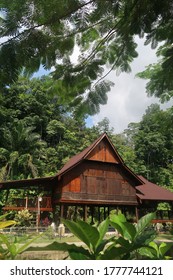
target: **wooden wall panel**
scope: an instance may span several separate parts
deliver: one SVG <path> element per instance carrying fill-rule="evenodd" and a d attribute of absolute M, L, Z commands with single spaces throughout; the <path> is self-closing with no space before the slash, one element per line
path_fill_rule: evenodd
<path fill-rule="evenodd" d="M 85 177 L 85 187 L 86 193 L 91 194 L 96 194 L 97 192 L 97 181 L 96 177 Z"/>
<path fill-rule="evenodd" d="M 89 155 L 86 159 L 100 161 L 105 162 L 118 163 L 119 161 L 120 160 L 116 157 L 115 153 L 108 143 L 101 141 Z"/>
<path fill-rule="evenodd" d="M 111 203 L 111 204 L 115 203 L 127 205 L 133 203 L 137 203 L 136 199 L 135 184 L 130 178 L 127 178 L 127 174 L 122 172 L 120 164 L 117 164 L 87 160 L 79 166 L 67 173 L 61 178 L 60 185 L 62 184 L 62 188 L 61 201 L 75 201 L 75 203 L 80 203 L 88 201 L 88 203 Z"/>
<path fill-rule="evenodd" d="M 69 173 L 64 176 L 63 175 L 62 184 L 62 192 L 80 192 L 81 190 L 81 183 L 80 174 L 70 173 Z M 76 176 L 78 177 L 75 177 Z"/>
<path fill-rule="evenodd" d="M 107 178 L 106 183 L 107 181 L 107 193 L 110 195 L 117 195 L 121 194 L 121 181 L 119 180 L 111 179 Z"/>
<path fill-rule="evenodd" d="M 119 199 L 119 200 L 123 200 L 123 197 L 126 201 L 128 196 L 134 197 L 135 201 L 136 200 L 136 196 L 134 188 L 129 184 L 125 183 L 122 183 L 124 182 L 120 180 L 116 180 L 113 178 L 107 178 L 97 177 L 85 176 L 84 179 L 82 186 L 83 184 L 83 194 L 87 194 L 90 196 L 91 194 L 95 194 L 98 196 L 94 198 L 97 200 L 99 199 L 99 195 L 104 195 L 106 200 L 106 197 L 111 197 L 112 200 L 115 201 L 115 196 L 120 198 Z"/>
<path fill-rule="evenodd" d="M 111 164 L 106 164 L 94 162 L 88 162 L 85 166 L 83 173 L 84 176 L 91 176 L 108 178 L 112 178 L 122 180 L 124 180 L 124 178 L 120 172 L 118 168 L 118 166 Z"/>
<path fill-rule="evenodd" d="M 70 182 L 70 187 L 69 188 L 71 192 L 80 192 L 80 185 L 81 187 L 80 180 L 81 182 L 80 177 L 78 177 L 74 179 Z"/>

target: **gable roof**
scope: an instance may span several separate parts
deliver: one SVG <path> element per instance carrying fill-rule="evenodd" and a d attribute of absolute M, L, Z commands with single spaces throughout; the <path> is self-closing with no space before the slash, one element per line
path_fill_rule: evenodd
<path fill-rule="evenodd" d="M 57 175 L 59 176 L 62 175 L 77 165 L 83 160 L 87 158 L 87 157 L 100 142 L 104 139 L 106 139 L 112 148 L 114 152 L 120 163 L 123 163 L 123 159 L 121 157 L 117 152 L 114 146 L 108 137 L 106 133 L 103 133 L 99 138 L 95 140 L 92 144 L 83 150 L 83 151 L 76 155 L 71 158 L 63 167 L 59 172 Z"/>
<path fill-rule="evenodd" d="M 140 190 L 140 195 L 139 193 L 135 194 L 142 200 L 150 200 L 167 201 L 173 201 L 173 192 L 157 185 L 153 183 L 152 183 L 142 176 L 137 176 L 140 178 L 141 178 L 144 183 L 143 185 L 136 186 L 136 188 L 139 192 Z"/>
<path fill-rule="evenodd" d="M 104 139 L 106 140 L 112 149 L 118 161 L 118 164 L 122 165 L 126 172 L 136 179 L 138 183 L 138 184 L 142 184 L 143 182 L 131 169 L 126 166 L 122 158 L 117 151 L 108 136 L 107 133 L 103 133 L 99 138 L 95 140 L 92 144 L 81 152 L 70 159 L 63 167 L 56 176 L 60 177 L 59 178 L 67 172 L 79 164 L 80 164 L 85 158 L 86 160 L 89 155 L 100 142 Z"/>

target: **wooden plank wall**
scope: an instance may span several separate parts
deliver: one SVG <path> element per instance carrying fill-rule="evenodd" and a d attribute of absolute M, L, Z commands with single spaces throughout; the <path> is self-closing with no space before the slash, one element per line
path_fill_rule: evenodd
<path fill-rule="evenodd" d="M 109 162 L 114 163 L 118 163 L 119 161 L 119 160 L 112 148 L 108 145 L 107 144 L 105 141 L 101 141 L 93 150 L 88 156 L 87 159 L 96 161 Z"/>
<path fill-rule="evenodd" d="M 121 170 L 118 165 L 110 163 L 104 162 L 97 162 L 92 160 L 83 162 L 80 166 L 75 168 L 71 171 L 66 174 L 62 179 L 59 185 L 61 191 L 61 196 L 60 200 L 65 202 L 67 200 L 82 202 L 83 201 L 94 202 L 98 203 L 100 201 L 116 202 L 120 202 L 124 204 L 136 204 L 136 192 L 134 187 L 134 183 L 127 178 L 125 174 Z"/>

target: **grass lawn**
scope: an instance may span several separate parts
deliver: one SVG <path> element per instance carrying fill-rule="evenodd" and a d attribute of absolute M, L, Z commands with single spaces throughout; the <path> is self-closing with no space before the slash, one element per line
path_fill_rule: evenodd
<path fill-rule="evenodd" d="M 73 236 L 65 236 L 61 238 L 59 236 L 55 237 L 50 237 L 45 235 L 44 237 L 44 235 L 42 236 L 36 240 L 35 241 L 34 243 L 51 243 L 56 241 L 59 242 L 68 242 L 72 243 L 74 242 L 78 242 L 80 241 L 77 237 Z"/>
<path fill-rule="evenodd" d="M 71 243 L 76 242 L 80 242 L 80 240 L 76 237 L 72 235 L 67 235 L 63 237 L 60 238 L 59 236 L 54 237 L 53 235 L 46 233 L 45 233 L 32 242 L 32 244 L 48 244 L 52 243 L 56 241 L 57 242 L 69 242 Z M 23 244 L 28 241 L 31 240 L 36 237 L 37 232 L 36 234 L 25 234 L 21 236 L 16 236 L 8 234 L 8 237 L 10 241 L 13 241 L 13 239 L 15 243 Z"/>

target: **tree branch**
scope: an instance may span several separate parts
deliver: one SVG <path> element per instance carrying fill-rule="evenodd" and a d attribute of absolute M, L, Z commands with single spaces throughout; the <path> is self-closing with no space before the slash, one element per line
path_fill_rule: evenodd
<path fill-rule="evenodd" d="M 10 39 L 5 42 L 1 43 L 0 46 L 2 46 L 8 43 L 9 42 L 14 40 L 18 38 L 25 33 L 29 33 L 33 30 L 47 25 L 52 25 L 50 24 L 55 23 L 55 20 L 52 21 L 52 20 L 53 19 L 49 20 L 41 24 L 38 24 L 33 26 L 28 29 L 23 31 Z M 87 2 L 82 4 L 74 9 L 68 11 L 60 17 L 56 19 L 56 23 L 57 22 L 65 18 L 79 10 L 88 5 L 94 2 L 96 0 L 91 0 Z M 5 34 L 3 37 L 2 35 L 2 38 L 6 36 Z"/>

